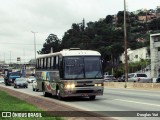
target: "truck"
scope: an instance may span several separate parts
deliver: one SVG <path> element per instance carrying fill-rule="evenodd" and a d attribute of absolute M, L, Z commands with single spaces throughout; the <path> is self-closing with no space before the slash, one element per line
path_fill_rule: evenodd
<path fill-rule="evenodd" d="M 129 79 L 128 77 L 128 82 L 133 82 L 146 83 L 152 83 L 153 79 L 152 81 L 152 78 L 148 77 L 145 73 L 131 73 Z"/>
<path fill-rule="evenodd" d="M 4 77 L 4 82 L 6 86 L 10 85 L 9 86 L 13 84 L 16 78 L 20 78 L 21 77 L 21 73 L 19 72 L 7 72 Z"/>

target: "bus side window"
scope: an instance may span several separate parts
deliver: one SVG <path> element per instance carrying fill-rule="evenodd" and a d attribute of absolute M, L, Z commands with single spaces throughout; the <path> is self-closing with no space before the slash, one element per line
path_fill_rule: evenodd
<path fill-rule="evenodd" d="M 43 59 L 41 57 L 41 67 L 43 70 Z"/>
<path fill-rule="evenodd" d="M 59 56 L 56 56 L 56 69 L 60 68 L 59 67 Z"/>
<path fill-rule="evenodd" d="M 39 69 L 41 69 L 41 59 L 39 59 Z"/>
<path fill-rule="evenodd" d="M 50 57 L 50 66 L 49 64 L 51 70 L 52 66 L 51 68 L 52 57 Z"/>
<path fill-rule="evenodd" d="M 54 57 L 51 57 L 51 69 L 53 69 L 54 65 Z"/>
<path fill-rule="evenodd" d="M 56 69 L 56 55 L 54 58 L 54 62 L 53 69 Z"/>
<path fill-rule="evenodd" d="M 48 58 L 45 58 L 46 65 L 45 63 L 46 66 L 45 69 L 48 69 Z"/>
<path fill-rule="evenodd" d="M 50 58 L 48 58 L 47 63 L 47 69 L 50 69 Z"/>
<path fill-rule="evenodd" d="M 63 61 L 61 57 L 59 60 L 59 68 L 60 78 L 63 78 L 64 77 L 63 70 Z"/>
<path fill-rule="evenodd" d="M 38 63 L 39 60 L 37 58 L 36 63 L 36 68 L 39 68 L 39 64 Z"/>
<path fill-rule="evenodd" d="M 43 62 L 42 65 L 43 65 L 42 69 L 46 68 L 45 67 L 45 58 L 43 58 Z"/>

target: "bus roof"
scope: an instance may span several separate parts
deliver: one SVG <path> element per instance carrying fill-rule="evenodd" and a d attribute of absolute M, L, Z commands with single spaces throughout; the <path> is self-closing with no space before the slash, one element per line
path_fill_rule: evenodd
<path fill-rule="evenodd" d="M 75 49 L 77 50 L 67 49 L 63 49 L 62 51 L 53 53 L 39 55 L 37 58 L 41 58 L 55 56 L 61 55 L 62 56 L 101 56 L 101 54 L 99 52 L 91 50 L 81 50 Z"/>

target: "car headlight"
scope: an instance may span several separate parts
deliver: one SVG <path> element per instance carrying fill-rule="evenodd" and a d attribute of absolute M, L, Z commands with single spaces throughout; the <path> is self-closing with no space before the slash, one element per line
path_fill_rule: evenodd
<path fill-rule="evenodd" d="M 64 87 L 68 89 L 72 89 L 75 88 L 75 84 L 66 84 Z"/>

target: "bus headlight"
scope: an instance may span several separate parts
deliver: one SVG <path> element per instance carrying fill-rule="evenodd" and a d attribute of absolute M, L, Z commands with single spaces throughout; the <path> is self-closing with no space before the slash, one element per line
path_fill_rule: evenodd
<path fill-rule="evenodd" d="M 75 88 L 75 84 L 66 84 L 64 87 L 68 89 L 72 89 Z"/>
<path fill-rule="evenodd" d="M 95 86 L 103 86 L 103 84 L 95 84 Z"/>

